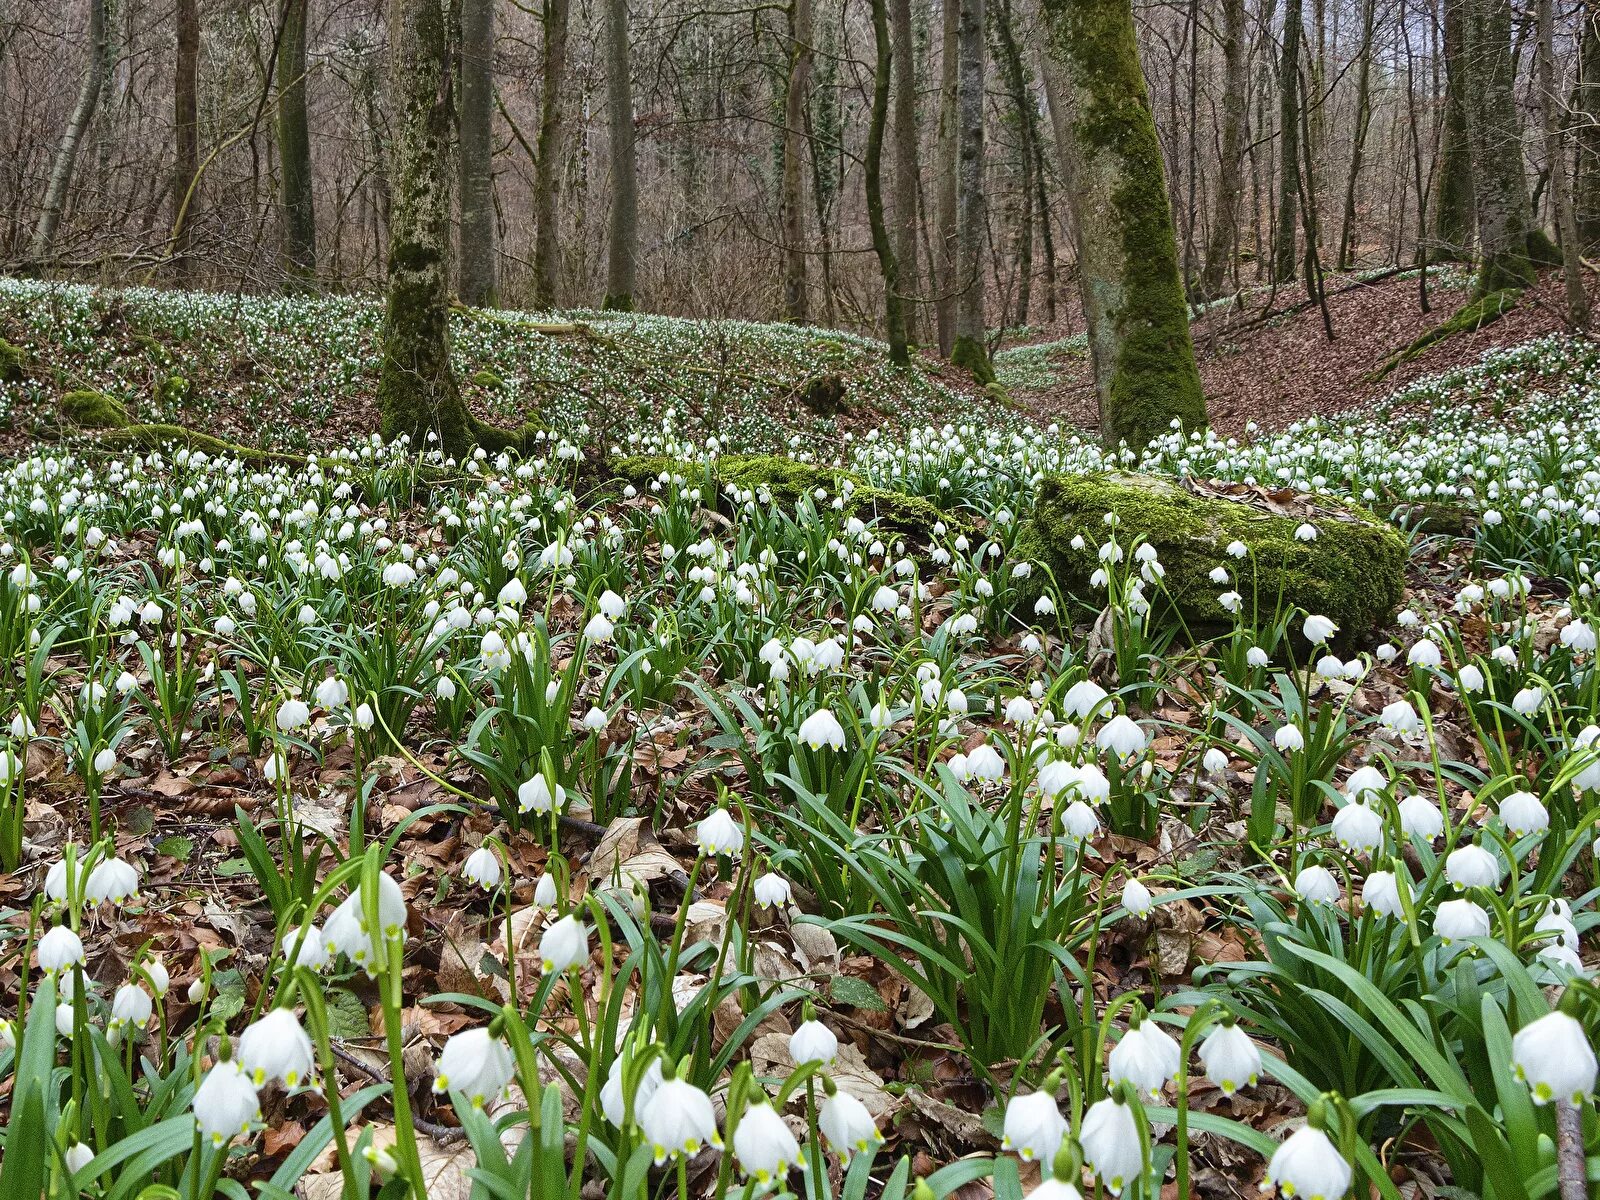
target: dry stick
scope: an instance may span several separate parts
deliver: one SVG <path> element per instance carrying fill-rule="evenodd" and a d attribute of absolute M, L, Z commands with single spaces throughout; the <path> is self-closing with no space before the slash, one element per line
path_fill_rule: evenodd
<path fill-rule="evenodd" d="M 1587 1200 L 1586 1167 L 1581 1111 L 1569 1100 L 1561 1099 L 1556 1104 L 1558 1184 L 1561 1200 Z"/>

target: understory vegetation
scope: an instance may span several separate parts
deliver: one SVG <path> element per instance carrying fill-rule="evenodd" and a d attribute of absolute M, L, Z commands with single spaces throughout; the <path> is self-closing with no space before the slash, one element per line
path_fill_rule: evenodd
<path fill-rule="evenodd" d="M 1600 348 L 1559 336 L 1500 350 L 1344 416 L 1230 437 L 1174 429 L 1139 455 L 889 368 L 877 343 L 813 331 L 591 314 L 540 321 L 488 312 L 457 313 L 456 365 L 482 411 L 546 428 L 539 452 L 446 459 L 430 446 L 347 435 L 373 380 L 377 308 L 355 300 L 257 300 L 5 284 L 0 319 L 23 367 L 0 386 L 19 446 L 0 472 L 0 1196 L 29 1198 L 692 1197 L 1238 1196 L 1259 1185 L 1292 1197 L 1451 1195 L 1533 1200 L 1600 1177 L 1593 930 L 1599 893 Z M 311 453 L 301 461 L 122 445 L 58 417 L 63 395 L 108 394 L 135 416 Z M 829 372 L 849 383 L 824 413 L 802 393 Z M 1046 370 L 1057 347 L 998 361 L 1000 372 Z"/>

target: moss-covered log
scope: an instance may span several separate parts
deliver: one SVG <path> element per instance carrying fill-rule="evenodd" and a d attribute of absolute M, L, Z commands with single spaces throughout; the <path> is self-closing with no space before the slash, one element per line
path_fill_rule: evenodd
<path fill-rule="evenodd" d="M 76 390 L 63 395 L 60 402 L 60 410 L 63 416 L 73 424 L 86 429 L 114 429 L 128 425 L 129 419 L 125 406 L 117 399 L 102 392 L 90 390 Z"/>
<path fill-rule="evenodd" d="M 23 378 L 27 364 L 27 353 L 22 349 L 0 338 L 0 382 L 11 383 L 19 382 Z"/>
<path fill-rule="evenodd" d="M 1165 572 L 1161 592 L 1168 613 L 1174 611 L 1191 627 L 1211 628 L 1231 620 L 1218 598 L 1228 590 L 1240 593 L 1246 618 L 1270 618 L 1280 604 L 1327 616 L 1339 625 L 1342 638 L 1353 643 L 1369 637 L 1388 619 L 1401 598 L 1407 549 L 1398 532 L 1369 512 L 1316 499 L 1313 516 L 1289 516 L 1259 508 L 1243 500 L 1196 494 L 1174 480 L 1145 476 L 1050 476 L 1041 483 L 1033 511 L 1020 533 L 1017 553 L 1049 568 L 1060 588 L 1093 604 L 1104 594 L 1089 582 L 1099 566 L 1098 549 L 1107 539 L 1106 514 L 1116 513 L 1118 541 L 1126 548 L 1137 537 L 1154 546 Z M 1300 541 L 1295 532 L 1306 522 L 1319 531 L 1315 541 Z M 1234 559 L 1226 549 L 1235 540 L 1250 548 L 1246 559 Z M 1213 583 L 1211 571 L 1226 567 L 1230 583 Z M 1029 587 L 1043 588 L 1041 572 L 1035 572 Z M 1082 537 L 1082 549 L 1074 549 L 1073 539 Z"/>

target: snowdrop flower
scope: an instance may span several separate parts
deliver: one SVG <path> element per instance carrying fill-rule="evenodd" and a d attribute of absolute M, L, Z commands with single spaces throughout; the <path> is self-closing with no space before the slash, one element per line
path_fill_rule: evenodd
<path fill-rule="evenodd" d="M 1065 710 L 1082 722 L 1094 715 L 1108 696 L 1107 692 L 1092 681 L 1084 680 L 1071 686 L 1064 695 L 1062 703 Z"/>
<path fill-rule="evenodd" d="M 314 1060 L 312 1043 L 294 1013 L 286 1008 L 275 1008 L 246 1028 L 239 1038 L 237 1048 L 237 1061 L 254 1086 L 260 1089 L 269 1079 L 279 1079 L 290 1092 L 313 1081 Z"/>
<path fill-rule="evenodd" d="M 1448 855 L 1445 862 L 1445 875 L 1458 891 L 1476 887 L 1497 888 L 1501 877 L 1501 865 L 1497 856 L 1491 851 L 1477 844 L 1469 844 L 1457 848 Z"/>
<path fill-rule="evenodd" d="M 1391 871 L 1374 871 L 1369 874 L 1363 884 L 1361 896 L 1364 907 L 1379 916 L 1388 917 L 1401 917 L 1404 911 L 1399 894 L 1396 876 Z"/>
<path fill-rule="evenodd" d="M 1470 663 L 1463 666 L 1457 674 L 1457 688 L 1464 693 L 1475 693 L 1483 690 L 1486 682 L 1481 670 L 1475 665 Z"/>
<path fill-rule="evenodd" d="M 514 1065 L 511 1053 L 502 1041 L 491 1036 L 486 1026 L 455 1033 L 448 1039 L 438 1058 L 432 1090 L 436 1095 L 452 1090 L 464 1095 L 473 1107 L 480 1108 L 502 1094 L 513 1077 Z"/>
<path fill-rule="evenodd" d="M 1437 645 L 1430 640 L 1422 639 L 1413 645 L 1407 655 L 1408 665 L 1430 668 L 1437 668 L 1442 665 L 1443 657 Z"/>
<path fill-rule="evenodd" d="M 596 613 L 586 624 L 583 631 L 583 636 L 588 640 L 598 643 L 604 643 L 612 637 L 614 630 L 613 623 L 602 614 Z"/>
<path fill-rule="evenodd" d="M 1401 699 L 1386 705 L 1380 715 L 1380 725 L 1386 730 L 1403 736 L 1414 734 L 1422 728 L 1421 720 L 1409 701 Z"/>
<path fill-rule="evenodd" d="M 1005 760 L 989 743 L 983 743 L 972 750 L 967 756 L 967 769 L 971 777 L 981 781 L 990 782 L 998 781 L 1004 777 L 1006 771 Z"/>
<path fill-rule="evenodd" d="M 377 912 L 380 928 L 376 943 L 368 926 L 362 889 L 358 887 L 335 910 L 324 926 L 322 933 L 325 951 L 331 958 L 342 952 L 353 962 L 364 968 L 370 977 L 385 969 L 387 952 L 382 940 L 397 935 L 403 942 L 407 917 L 405 901 L 398 884 L 387 874 L 380 872 L 378 876 Z"/>
<path fill-rule="evenodd" d="M 1545 705 L 1545 693 L 1538 687 L 1529 687 L 1520 690 L 1513 696 L 1512 707 L 1517 713 L 1524 716 L 1531 716 L 1535 714 Z"/>
<path fill-rule="evenodd" d="M 844 745 L 844 731 L 839 721 L 828 708 L 821 708 L 807 717 L 800 727 L 798 734 L 800 740 L 814 751 L 818 751 L 825 745 L 835 750 L 842 750 Z"/>
<path fill-rule="evenodd" d="M 1316 540 L 1318 533 L 1317 527 L 1310 523 L 1302 523 L 1296 528 L 1294 535 L 1297 540 L 1305 542 L 1311 542 Z"/>
<path fill-rule="evenodd" d="M 1082 842 L 1093 838 L 1099 832 L 1100 824 L 1097 816 L 1091 808 L 1081 800 L 1075 800 L 1063 811 L 1062 818 L 1063 831 L 1068 839 L 1074 842 Z"/>
<path fill-rule="evenodd" d="M 514 577 L 501 587 L 497 595 L 498 606 L 518 609 L 527 601 L 527 593 L 526 588 L 520 579 Z"/>
<path fill-rule="evenodd" d="M 541 875 L 535 886 L 533 903 L 539 908 L 548 909 L 554 907 L 558 900 L 557 884 L 553 875 L 546 873 Z"/>
<path fill-rule="evenodd" d="M 608 726 L 610 718 L 604 709 L 597 707 L 591 707 L 585 715 L 582 722 L 585 729 L 591 732 L 601 732 Z"/>
<path fill-rule="evenodd" d="M 70 927 L 58 925 L 46 932 L 39 940 L 36 949 L 40 969 L 48 973 L 60 973 L 81 965 L 85 962 L 84 947 L 78 935 Z"/>
<path fill-rule="evenodd" d="M 1369 853 L 1382 843 L 1383 831 L 1383 820 L 1379 813 L 1362 803 L 1350 803 L 1339 810 L 1332 821 L 1331 832 L 1341 848 L 1353 853 Z"/>
<path fill-rule="evenodd" d="M 92 906 L 106 901 L 120 904 L 137 895 L 139 884 L 138 874 L 135 868 L 120 858 L 112 857 L 103 860 L 92 870 L 85 884 L 85 899 Z"/>
<path fill-rule="evenodd" d="M 726 808 L 718 807 L 699 823 L 696 833 L 697 844 L 701 853 L 707 855 L 739 855 L 744 845 L 744 831 Z"/>
<path fill-rule="evenodd" d="M 276 716 L 276 725 L 280 731 L 288 732 L 301 727 L 308 723 L 310 716 L 309 707 L 302 701 L 296 698 L 286 700 L 279 706 Z"/>
<path fill-rule="evenodd" d="M 1443 814 L 1436 803 L 1414 792 L 1400 801 L 1398 807 L 1402 832 L 1407 836 L 1416 836 L 1431 842 L 1443 832 L 1444 824 Z"/>
<path fill-rule="evenodd" d="M 1309 615 L 1303 625 L 1303 634 L 1313 645 L 1324 643 L 1330 639 L 1338 630 L 1337 624 L 1325 616 L 1317 615 Z"/>
<path fill-rule="evenodd" d="M 68 1171 L 74 1174 L 81 1171 L 91 1163 L 95 1156 L 91 1147 L 81 1142 L 74 1141 L 70 1147 L 65 1151 L 64 1160 Z"/>
<path fill-rule="evenodd" d="M 527 812 L 547 813 L 558 807 L 564 808 L 567 794 L 560 784 L 555 785 L 553 793 L 549 782 L 543 774 L 536 774 L 519 786 L 518 794 L 520 811 Z"/>
<path fill-rule="evenodd" d="M 1236 591 L 1226 591 L 1217 597 L 1219 605 L 1227 612 L 1231 614 L 1238 614 L 1242 608 L 1243 597 Z"/>
<path fill-rule="evenodd" d="M 1274 745 L 1282 753 L 1292 753 L 1304 748 L 1304 739 L 1303 735 L 1297 726 L 1290 724 L 1279 727 L 1274 736 Z"/>
<path fill-rule="evenodd" d="M 638 1114 L 639 1123 L 647 1143 L 652 1146 L 654 1164 L 660 1166 L 670 1158 L 694 1157 L 706 1144 L 719 1148 L 722 1143 L 716 1127 L 714 1111 L 710 1098 L 705 1092 L 686 1081 L 670 1078 L 664 1080 Z"/>
<path fill-rule="evenodd" d="M 1026 696 L 1019 695 L 1011 698 L 1004 707 L 1004 719 L 1012 725 L 1025 726 L 1034 721 L 1036 713 L 1034 706 Z"/>
<path fill-rule="evenodd" d="M 561 973 L 586 963 L 589 957 L 588 928 L 570 913 L 552 924 L 542 935 L 539 946 L 542 971 L 546 974 Z"/>
<path fill-rule="evenodd" d="M 600 1102 L 603 1113 L 610 1124 L 620 1128 L 627 1114 L 627 1099 L 623 1092 L 624 1080 L 624 1058 L 620 1055 L 613 1059 L 609 1069 L 607 1081 L 601 1091 Z M 652 1059 L 637 1083 L 632 1100 L 633 1113 L 637 1114 L 646 1106 L 664 1079 L 660 1059 Z"/>
<path fill-rule="evenodd" d="M 385 586 L 396 589 L 402 589 L 410 586 L 417 578 L 415 570 L 406 562 L 395 562 L 387 565 L 382 571 L 381 578 Z"/>
<path fill-rule="evenodd" d="M 1336 878 L 1322 865 L 1313 865 L 1302 869 L 1293 880 L 1293 889 L 1302 901 L 1314 904 L 1319 903 L 1333 905 L 1340 899 L 1340 888 Z"/>
<path fill-rule="evenodd" d="M 1502 823 L 1509 832 L 1518 837 L 1533 833 L 1541 833 L 1549 827 L 1549 815 L 1547 809 L 1538 797 L 1527 791 L 1516 791 L 1503 798 L 1499 805 L 1499 816 Z"/>
<path fill-rule="evenodd" d="M 1350 1187 L 1353 1176 L 1352 1169 L 1322 1129 L 1309 1124 L 1294 1132 L 1273 1154 L 1267 1169 L 1268 1179 L 1287 1200 L 1341 1200 Z"/>
<path fill-rule="evenodd" d="M 1217 747 L 1210 747 L 1202 757 L 1202 768 L 1209 774 L 1215 775 L 1223 773 L 1229 765 L 1229 757 L 1226 752 Z"/>
<path fill-rule="evenodd" d="M 1230 542 L 1226 548 L 1226 553 L 1236 559 L 1242 559 L 1248 555 L 1248 547 L 1241 541 L 1235 540 Z"/>
<path fill-rule="evenodd" d="M 1446 945 L 1458 939 L 1487 936 L 1490 932 L 1490 921 L 1488 912 L 1473 901 L 1465 899 L 1442 901 L 1435 912 L 1434 931 Z"/>
<path fill-rule="evenodd" d="M 1114 755 L 1122 762 L 1145 750 L 1147 742 L 1146 735 L 1139 725 L 1124 714 L 1118 714 L 1103 726 L 1097 736 L 1096 742 L 1100 748 Z"/>
<path fill-rule="evenodd" d="M 1037 1159 L 1047 1163 L 1053 1158 L 1069 1128 L 1061 1114 L 1054 1095 L 1043 1091 L 1037 1091 L 1024 1095 L 1013 1095 L 1007 1104 L 1003 1122 L 1002 1149 L 1016 1152 L 1025 1162 Z"/>
<path fill-rule="evenodd" d="M 1175 1076 L 1181 1065 L 1181 1053 L 1178 1044 L 1152 1020 L 1140 1020 L 1129 1028 L 1108 1056 L 1107 1076 L 1114 1083 L 1126 1082 L 1151 1100 L 1158 1099 L 1166 1082 Z"/>
<path fill-rule="evenodd" d="M 151 995 L 140 985 L 129 982 L 119 987 L 113 999 L 111 1020 L 107 1028 L 124 1029 L 130 1027 L 143 1031 L 153 1015 L 153 1003 Z"/>
<path fill-rule="evenodd" d="M 1209 1031 L 1200 1044 L 1198 1054 L 1207 1076 L 1224 1094 L 1230 1096 L 1243 1086 L 1253 1086 L 1257 1083 L 1262 1066 L 1261 1054 L 1257 1046 L 1230 1016 Z"/>
<path fill-rule="evenodd" d="M 491 891 L 498 887 L 502 874 L 498 857 L 489 846 L 480 846 L 469 855 L 461 870 L 463 875 L 468 881 Z"/>
<path fill-rule="evenodd" d="M 752 885 L 752 892 L 758 906 L 765 908 L 788 904 L 791 894 L 791 886 L 782 875 L 769 871 L 758 877 Z"/>
<path fill-rule="evenodd" d="M 853 1152 L 865 1153 L 884 1140 L 869 1111 L 860 1100 L 846 1092 L 836 1089 L 828 1094 L 820 1107 L 818 1115 L 818 1128 L 828 1145 L 847 1163 Z"/>
<path fill-rule="evenodd" d="M 373 711 L 368 703 L 363 702 L 357 705 L 351 716 L 351 723 L 357 730 L 368 731 L 373 727 L 375 720 Z"/>
<path fill-rule="evenodd" d="M 1381 797 L 1388 785 L 1387 777 L 1379 770 L 1369 765 L 1365 765 L 1352 772 L 1346 783 L 1346 796 L 1353 802 L 1366 803 Z"/>
<path fill-rule="evenodd" d="M 1139 879 L 1130 877 L 1125 884 L 1121 896 L 1121 904 L 1125 911 L 1136 917 L 1142 917 L 1148 914 L 1154 906 L 1153 897 L 1149 890 Z"/>
<path fill-rule="evenodd" d="M 1248 665 L 1254 668 L 1263 668 L 1269 665 L 1270 659 L 1266 651 L 1259 647 L 1251 646 L 1246 653 L 1246 660 Z"/>
<path fill-rule="evenodd" d="M 287 964 L 291 966 L 303 966 L 314 972 L 320 972 L 327 967 L 329 960 L 322 933 L 314 924 L 305 929 L 305 937 L 301 938 L 301 929 L 295 928 L 287 931 L 280 944 Z"/>
<path fill-rule="evenodd" d="M 1583 620 L 1573 620 L 1563 627 L 1560 633 L 1561 644 L 1576 652 L 1590 653 L 1595 651 L 1597 644 L 1597 635 L 1593 627 Z"/>
<path fill-rule="evenodd" d="M 193 1098 L 192 1104 L 200 1134 L 215 1148 L 220 1148 L 248 1131 L 253 1123 L 260 1121 L 261 1115 L 256 1088 L 235 1060 L 230 1059 L 217 1062 L 202 1081 Z"/>
<path fill-rule="evenodd" d="M 1143 1173 L 1145 1166 L 1138 1126 L 1131 1108 L 1112 1097 L 1107 1097 L 1090 1106 L 1082 1120 L 1080 1139 L 1085 1161 L 1098 1180 L 1114 1195 L 1120 1195 L 1125 1186 Z"/>
<path fill-rule="evenodd" d="M 1557 1010 L 1526 1024 L 1512 1039 L 1512 1060 L 1516 1077 L 1529 1085 L 1533 1102 L 1540 1107 L 1556 1099 L 1565 1099 L 1578 1106 L 1593 1098 L 1597 1072 L 1596 1056 L 1582 1025 L 1574 1017 Z"/>
<path fill-rule="evenodd" d="M 322 679 L 317 685 L 315 691 L 315 698 L 318 705 L 324 708 L 336 708 L 344 706 L 348 700 L 348 687 L 343 681 L 333 675 Z M 282 713 L 280 708 L 280 719 Z"/>
<path fill-rule="evenodd" d="M 733 1149 L 742 1171 L 761 1185 L 783 1179 L 791 1168 L 801 1164 L 798 1142 L 783 1119 L 772 1107 L 764 1095 L 758 1095 L 742 1114 L 733 1134 Z"/>
<path fill-rule="evenodd" d="M 836 1061 L 839 1045 L 837 1037 L 821 1022 L 812 1018 L 804 1021 L 790 1036 L 789 1045 L 790 1054 L 797 1066 L 803 1066 L 809 1063 L 819 1063 L 825 1066 L 832 1065 Z"/>
<path fill-rule="evenodd" d="M 168 972 L 160 958 L 154 958 L 143 963 L 142 968 L 151 988 L 157 997 L 165 996 L 170 985 L 170 980 Z"/>

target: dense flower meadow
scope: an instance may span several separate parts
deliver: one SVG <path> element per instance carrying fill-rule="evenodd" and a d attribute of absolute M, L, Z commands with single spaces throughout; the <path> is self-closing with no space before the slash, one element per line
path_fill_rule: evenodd
<path fill-rule="evenodd" d="M 177 451 L 110 454 L 86 440 L 19 457 L 0 474 L 0 965 L 5 1197 L 361 1197 L 950 1196 L 1237 1195 L 1256 1185 L 1307 1200 L 1441 1193 L 1531 1200 L 1600 1173 L 1593 941 L 1600 811 L 1600 683 L 1593 571 L 1600 543 L 1600 350 L 1550 339 L 1410 388 L 1374 410 L 1239 440 L 1175 433 L 1142 456 L 1108 456 L 1079 435 L 992 420 L 791 443 L 816 485 L 797 494 L 718 481 L 717 462 L 746 445 L 667 409 L 614 434 L 610 455 L 661 455 L 673 464 L 642 478 L 596 478 L 578 429 L 553 432 L 544 457 L 446 460 L 428 447 L 359 441 L 296 467 Z M 1167 623 L 1162 559 L 1138 531 L 1105 522 L 1090 594 L 1069 593 L 1017 548 L 1043 475 L 1115 469 L 1228 481 L 1282 506 L 1287 492 L 1353 499 L 1398 522 L 1411 538 L 1408 599 L 1376 642 L 1355 643 L 1326 614 L 1238 601 L 1260 585 L 1249 541 L 1218 547 L 1210 579 L 1232 624 L 1203 632 Z M 925 529 L 891 528 L 858 483 L 929 501 L 940 517 Z"/>

